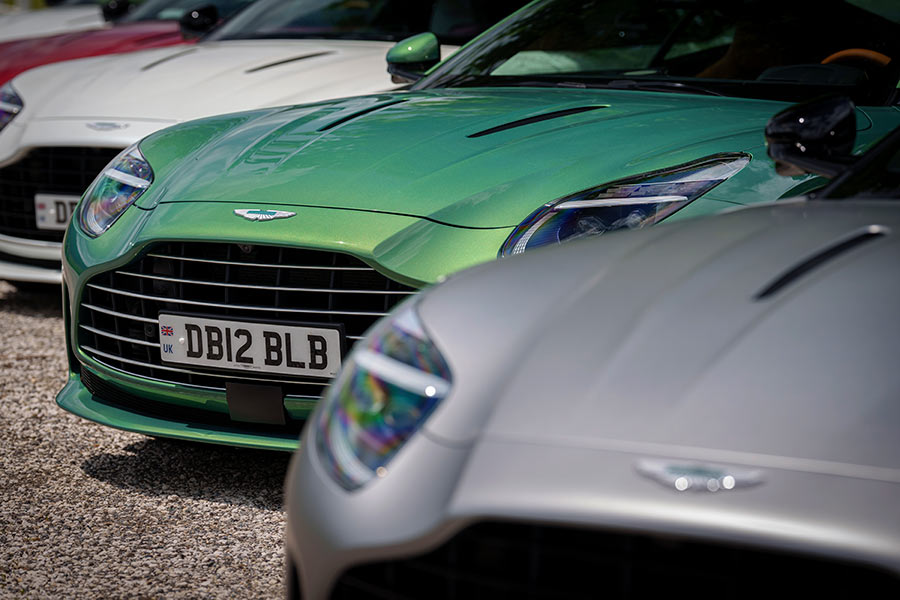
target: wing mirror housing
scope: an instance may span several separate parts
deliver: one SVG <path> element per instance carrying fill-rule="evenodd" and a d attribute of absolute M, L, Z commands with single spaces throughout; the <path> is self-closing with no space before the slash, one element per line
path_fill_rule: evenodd
<path fill-rule="evenodd" d="M 105 21 L 114 21 L 126 15 L 130 11 L 133 6 L 131 0 L 110 0 L 102 6 L 102 14 Z"/>
<path fill-rule="evenodd" d="M 781 175 L 791 175 L 814 174 L 829 178 L 837 176 L 856 160 L 852 153 L 856 135 L 856 112 L 854 103 L 847 97 L 825 97 L 794 105 L 778 113 L 770 119 L 764 131 L 769 155 L 776 163 L 776 172 Z"/>
<path fill-rule="evenodd" d="M 440 61 L 440 44 L 434 33 L 426 32 L 404 39 L 393 46 L 388 52 L 386 58 L 388 66 L 387 71 L 391 74 L 393 83 L 414 83 L 423 77 L 426 72 Z"/>
<path fill-rule="evenodd" d="M 218 10 L 216 6 L 212 4 L 207 4 L 187 11 L 179 20 L 180 30 L 184 38 L 189 39 L 200 37 L 215 28 L 220 19 Z"/>

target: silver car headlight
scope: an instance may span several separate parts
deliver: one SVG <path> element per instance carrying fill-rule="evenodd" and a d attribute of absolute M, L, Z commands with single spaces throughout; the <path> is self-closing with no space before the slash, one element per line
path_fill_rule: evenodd
<path fill-rule="evenodd" d="M 23 109 L 24 103 L 11 84 L 8 83 L 0 87 L 0 130 L 4 129 L 9 122 Z"/>
<path fill-rule="evenodd" d="M 414 435 L 451 388 L 451 374 L 446 362 L 423 328 L 412 301 L 405 304 L 384 320 L 356 347 L 336 380 L 329 388 L 315 422 L 317 451 L 324 467 L 336 482 L 349 491 L 357 489 L 376 477 L 385 475 L 387 464 L 410 438 Z"/>
<path fill-rule="evenodd" d="M 536 247 L 559 243 L 618 229 L 635 229 L 658 223 L 734 175 L 750 162 L 750 156 L 742 153 L 727 153 L 714 155 L 685 164 L 616 181 L 571 195 L 544 205 L 534 212 L 515 229 L 500 248 L 499 256 L 517 255 Z"/>
<path fill-rule="evenodd" d="M 79 208 L 79 219 L 82 229 L 94 238 L 101 235 L 149 188 L 153 181 L 153 170 L 140 151 L 138 144 L 134 144 L 115 157 L 92 183 L 85 193 Z"/>

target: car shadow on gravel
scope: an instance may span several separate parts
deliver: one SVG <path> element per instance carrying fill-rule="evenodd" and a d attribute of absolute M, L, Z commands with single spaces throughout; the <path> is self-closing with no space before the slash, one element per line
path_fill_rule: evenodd
<path fill-rule="evenodd" d="M 268 510 L 283 510 L 283 483 L 291 455 L 285 452 L 253 450 L 161 439 L 148 439 L 133 443 L 123 448 L 125 453 L 101 453 L 88 458 L 82 465 L 82 469 L 88 476 L 120 488 L 151 496 L 171 496 L 188 497 L 227 504 L 240 504 Z"/>
<path fill-rule="evenodd" d="M 0 281 L 0 312 L 14 313 L 22 316 L 45 317 L 62 317 L 62 306 L 61 289 L 59 285 L 34 284 L 16 284 Z"/>

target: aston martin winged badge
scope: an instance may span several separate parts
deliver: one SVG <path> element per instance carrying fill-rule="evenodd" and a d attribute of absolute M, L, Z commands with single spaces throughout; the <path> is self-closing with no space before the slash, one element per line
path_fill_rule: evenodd
<path fill-rule="evenodd" d="M 239 216 L 252 221 L 267 221 L 276 219 L 289 218 L 295 216 L 295 212 L 275 210 L 257 209 L 235 209 L 234 213 Z"/>
<path fill-rule="evenodd" d="M 656 460 L 650 459 L 641 459 L 636 466 L 639 473 L 679 492 L 692 491 L 713 492 L 730 490 L 757 485 L 763 482 L 762 474 L 760 470 L 692 462 Z"/>

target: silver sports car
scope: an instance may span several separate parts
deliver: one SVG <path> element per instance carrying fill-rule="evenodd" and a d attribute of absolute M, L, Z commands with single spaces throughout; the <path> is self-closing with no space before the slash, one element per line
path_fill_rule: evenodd
<path fill-rule="evenodd" d="M 862 158 L 839 153 L 826 140 L 841 138 L 847 105 L 832 104 L 824 117 L 808 106 L 774 118 L 769 128 L 770 151 L 786 172 L 799 168 L 830 175 L 851 167 L 817 195 L 650 229 L 577 242 L 469 270 L 403 304 L 359 345 L 309 423 L 287 479 L 288 598 L 664 598 L 672 595 L 723 598 L 816 597 L 900 598 L 900 199 L 900 166 L 900 129 Z M 795 124 L 811 120 L 823 130 L 812 132 Z M 826 141 L 818 148 L 807 133 Z"/>

